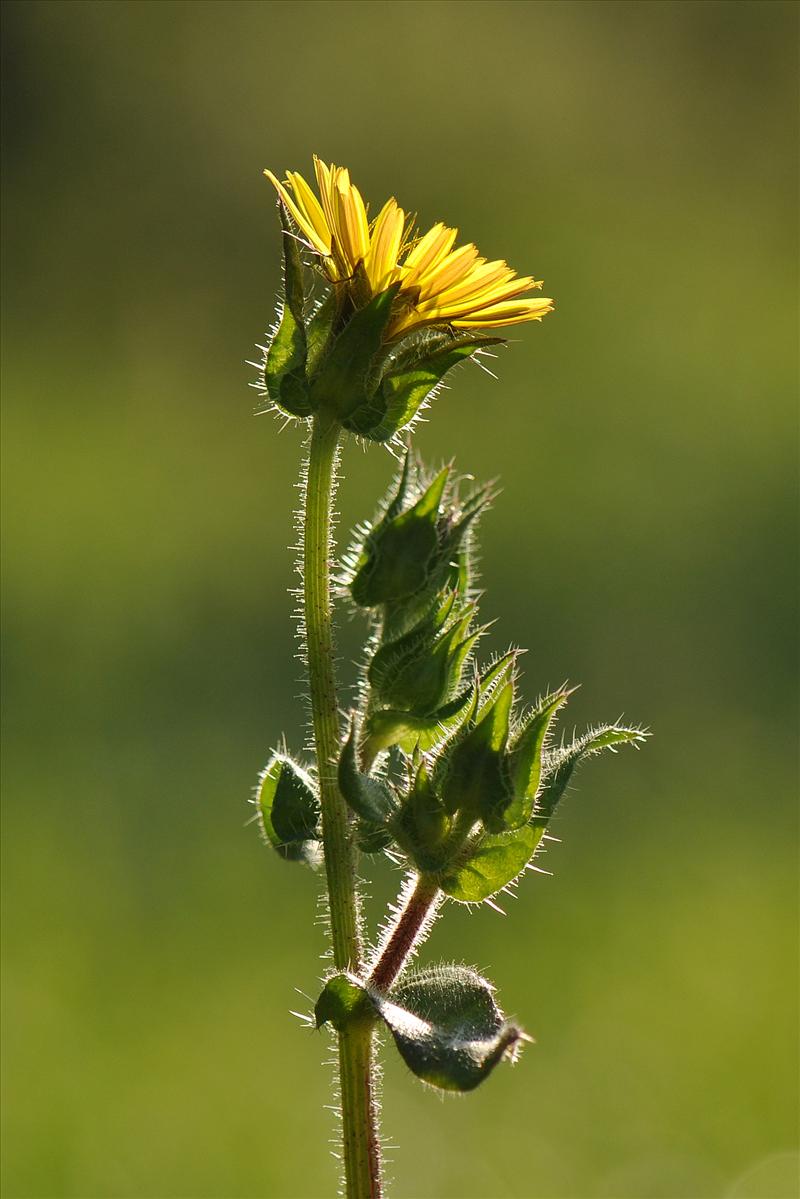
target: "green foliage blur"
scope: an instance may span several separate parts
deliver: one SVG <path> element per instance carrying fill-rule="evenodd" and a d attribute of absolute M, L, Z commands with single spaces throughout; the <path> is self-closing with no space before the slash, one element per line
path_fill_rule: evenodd
<path fill-rule="evenodd" d="M 254 415 L 247 365 L 273 316 L 281 250 L 273 192 L 261 168 L 309 170 L 312 151 L 349 166 L 373 209 L 392 193 L 426 225 L 442 218 L 489 255 L 542 278 L 558 309 L 540 325 L 513 329 L 495 373 L 461 368 L 416 438 L 426 458 L 502 481 L 503 494 L 482 524 L 483 619 L 498 618 L 485 650 L 523 644 L 527 698 L 565 678 L 584 684 L 569 708 L 576 725 L 625 713 L 655 730 L 645 751 L 588 764 L 559 816 L 544 875 L 529 875 L 507 915 L 450 909 L 420 958 L 463 961 L 491 972 L 504 1005 L 538 1040 L 467 1099 L 439 1101 L 387 1049 L 384 1120 L 397 1196 L 420 1199 L 780 1199 L 795 1193 L 796 1081 L 795 538 L 796 6 L 780 3 L 273 2 L 5 2 L 4 704 L 5 1199 L 314 1199 L 334 1192 L 329 1041 L 288 1014 L 313 1005 L 325 945 L 314 878 L 265 850 L 249 823 L 252 784 L 281 733 L 299 749 L 305 717 L 289 595 L 300 431 Z M 340 542 L 386 484 L 394 464 L 383 449 L 349 446 L 340 498 Z M 369 882 L 374 922 L 400 881 L 387 864 Z M 355 619 L 340 627 L 341 672 L 349 682 L 361 628 Z"/>

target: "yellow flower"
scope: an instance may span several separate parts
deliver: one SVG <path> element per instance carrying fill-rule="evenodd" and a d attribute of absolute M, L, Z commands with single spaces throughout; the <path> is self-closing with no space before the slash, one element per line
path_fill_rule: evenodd
<path fill-rule="evenodd" d="M 391 339 L 424 325 L 445 324 L 458 328 L 487 329 L 540 319 L 554 308 L 552 299 L 525 294 L 543 285 L 531 276 L 520 277 L 502 260 L 486 261 L 471 243 L 455 248 L 457 230 L 438 223 L 422 236 L 415 233 L 412 222 L 394 198 L 389 199 L 371 225 L 364 200 L 346 168 L 325 164 L 315 156 L 314 163 L 319 199 L 300 174 L 288 171 L 283 183 L 270 170 L 265 171 L 309 247 L 322 258 L 324 268 L 332 283 L 350 284 L 359 271 L 369 290 L 366 300 L 396 284 L 400 284 L 387 334 Z"/>

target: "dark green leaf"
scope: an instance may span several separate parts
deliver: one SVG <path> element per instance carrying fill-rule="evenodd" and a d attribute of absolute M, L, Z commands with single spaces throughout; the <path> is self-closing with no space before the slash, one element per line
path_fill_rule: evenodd
<path fill-rule="evenodd" d="M 514 685 L 512 676 L 501 686 L 495 688 L 480 711 L 474 725 L 453 749 L 443 778 L 442 795 L 445 807 L 451 813 L 458 811 L 471 812 L 480 815 L 490 829 L 497 823 L 502 830 L 502 814 L 513 797 L 505 759 L 505 750 L 508 736 Z"/>
<path fill-rule="evenodd" d="M 317 371 L 328 345 L 338 318 L 340 307 L 339 295 L 335 287 L 331 287 L 327 294 L 317 305 L 309 319 L 306 327 L 307 349 L 307 362 L 306 369 L 307 377 L 310 381 Z"/>
<path fill-rule="evenodd" d="M 424 357 L 415 357 L 413 347 L 404 355 L 406 363 L 398 362 L 398 369 L 392 369 L 384 375 L 381 384 L 381 394 L 385 404 L 385 411 L 379 422 L 371 428 L 363 430 L 365 436 L 377 441 L 387 440 L 410 423 L 426 400 L 434 393 L 450 370 L 460 362 L 472 356 L 476 350 L 488 344 L 496 344 L 501 339 L 462 337 L 440 332 L 437 348 L 430 352 L 431 340 L 423 348 Z"/>
<path fill-rule="evenodd" d="M 342 749 L 338 769 L 338 779 L 341 793 L 352 810 L 370 824 L 381 826 L 387 824 L 397 809 L 397 803 L 392 787 L 384 779 L 372 777 L 359 772 L 356 751 L 356 743 L 357 739 L 355 717 L 351 721 L 349 736 Z"/>
<path fill-rule="evenodd" d="M 316 1027 L 320 1028 L 326 1023 L 330 1023 L 339 1031 L 359 1013 L 368 1009 L 368 1002 L 364 989 L 357 979 L 347 974 L 342 973 L 334 976 L 327 981 L 315 1005 Z"/>
<path fill-rule="evenodd" d="M 260 777 L 256 801 L 262 830 L 267 840 L 286 860 L 301 861 L 315 867 L 322 862 L 319 802 L 313 782 L 307 773 L 288 756 L 275 753 Z"/>
<path fill-rule="evenodd" d="M 505 1021 L 494 999 L 491 985 L 478 974 L 464 966 L 444 965 L 407 975 L 388 997 L 372 994 L 373 1003 L 391 1031 L 399 1052 L 412 1072 L 428 1084 L 450 1091 L 470 1091 L 480 1084 L 523 1035 L 518 1027 Z"/>
<path fill-rule="evenodd" d="M 381 853 L 393 843 L 394 838 L 392 832 L 387 826 L 362 819 L 356 821 L 355 832 L 355 839 L 357 847 L 361 852 L 372 855 Z"/>
<path fill-rule="evenodd" d="M 431 784 L 431 780 L 424 759 L 415 754 L 416 774 L 410 791 L 393 825 L 398 844 L 409 854 L 418 869 L 425 872 L 436 871 L 442 864 L 441 849 L 452 826 L 452 822 Z"/>
<path fill-rule="evenodd" d="M 373 362 L 380 348 L 384 332 L 391 314 L 391 307 L 398 284 L 388 290 L 380 293 L 350 317 L 330 347 L 311 386 L 311 398 L 315 408 L 326 408 L 354 432 L 360 432 L 359 422 L 376 423 L 385 408 L 382 399 L 373 400 L 377 385 L 372 373 Z"/>
<path fill-rule="evenodd" d="M 291 415 L 306 418 L 313 410 L 306 383 L 306 334 L 303 318 L 304 299 L 302 266 L 297 242 L 293 234 L 287 213 L 281 203 L 279 209 L 283 233 L 284 287 L 284 303 L 279 325 L 267 351 L 264 367 L 264 376 L 267 392 L 272 401 Z"/>

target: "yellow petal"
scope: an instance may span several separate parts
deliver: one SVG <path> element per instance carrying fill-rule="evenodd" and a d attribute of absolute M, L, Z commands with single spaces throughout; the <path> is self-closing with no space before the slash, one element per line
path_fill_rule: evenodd
<path fill-rule="evenodd" d="M 514 272 L 503 262 L 490 262 L 477 265 L 461 280 L 452 286 L 440 291 L 432 298 L 443 305 L 469 300 L 485 294 L 489 294 L 516 279 Z M 521 282 L 520 290 L 526 290 L 530 283 L 526 280 Z"/>
<path fill-rule="evenodd" d="M 287 178 L 292 188 L 298 207 L 302 209 L 315 229 L 320 239 L 327 242 L 330 248 L 331 234 L 322 209 L 310 186 L 300 174 L 295 172 L 287 172 Z"/>
<path fill-rule="evenodd" d="M 337 239 L 342 250 L 348 260 L 352 270 L 366 257 L 370 245 L 368 220 L 364 203 L 359 191 L 351 182 L 347 168 L 338 168 L 336 176 L 334 194 Z"/>
<path fill-rule="evenodd" d="M 391 198 L 383 207 L 372 228 L 369 251 L 364 261 L 365 268 L 373 293 L 385 290 L 398 277 L 397 261 L 401 246 L 405 224 L 405 213 L 399 207 L 395 199 Z"/>
<path fill-rule="evenodd" d="M 420 298 L 425 299 L 435 296 L 465 277 L 473 267 L 482 264 L 485 260 L 479 258 L 476 247 L 470 243 L 449 254 L 435 267 L 416 280 L 416 285 L 420 290 Z"/>
<path fill-rule="evenodd" d="M 330 168 L 315 155 L 313 160 L 321 204 L 326 222 L 332 234 L 335 233 L 335 207 L 333 198 L 332 171 L 336 168 Z"/>
<path fill-rule="evenodd" d="M 315 249 L 323 255 L 328 255 L 330 251 L 330 242 L 321 238 L 311 220 L 294 201 L 286 188 L 268 168 L 263 173 L 274 185 L 281 199 L 289 211 L 293 219 Z"/>
<path fill-rule="evenodd" d="M 511 300 L 479 310 L 462 319 L 456 319 L 451 322 L 454 327 L 467 328 L 490 328 L 502 325 L 509 325 L 534 320 L 541 320 L 543 316 L 552 311 L 554 307 L 554 301 L 549 298 L 537 298 L 526 300 Z"/>
<path fill-rule="evenodd" d="M 416 283 L 422 275 L 434 269 L 450 252 L 457 236 L 457 230 L 445 226 L 441 223 L 436 223 L 412 248 L 404 261 L 404 282 L 410 285 Z"/>

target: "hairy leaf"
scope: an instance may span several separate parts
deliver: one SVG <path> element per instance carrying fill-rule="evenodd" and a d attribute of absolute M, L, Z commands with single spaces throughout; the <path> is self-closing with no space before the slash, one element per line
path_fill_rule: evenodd
<path fill-rule="evenodd" d="M 512 801 L 501 815 L 502 822 L 506 829 L 512 830 L 523 826 L 530 818 L 541 779 L 543 755 L 547 737 L 557 712 L 566 703 L 569 693 L 562 689 L 543 698 L 526 720 L 511 747 L 509 763 L 513 793 Z"/>
<path fill-rule="evenodd" d="M 391 1032 L 401 1056 L 414 1074 L 430 1085 L 449 1091 L 470 1091 L 481 1083 L 501 1059 L 522 1037 L 521 1029 L 505 1021 L 495 1001 L 491 984 L 466 966 L 443 965 L 406 975 L 387 997 L 372 993 L 372 1000 Z"/>
<path fill-rule="evenodd" d="M 575 769 L 582 761 L 607 749 L 614 751 L 622 745 L 628 744 L 636 746 L 642 744 L 648 734 L 640 728 L 615 725 L 605 725 L 589 731 L 566 747 L 562 747 L 548 755 L 545 766 L 545 780 L 537 797 L 531 821 L 533 825 L 545 827 L 566 790 Z"/>
<path fill-rule="evenodd" d="M 398 806 L 393 790 L 389 783 L 382 779 L 372 777 L 359 771 L 356 754 L 356 723 L 354 717 L 351 721 L 349 736 L 343 747 L 340 757 L 338 769 L 338 779 L 341 792 L 346 801 L 353 811 L 370 825 L 385 826 L 393 816 Z"/>
<path fill-rule="evenodd" d="M 366 995 L 363 986 L 352 976 L 342 973 L 328 979 L 315 1005 L 316 1026 L 319 1028 L 330 1022 L 336 1030 L 341 1030 L 367 1003 Z"/>
<path fill-rule="evenodd" d="M 418 716 L 408 712 L 385 709 L 372 714 L 367 723 L 367 743 L 374 754 L 393 745 L 398 745 L 407 753 L 412 753 L 417 746 L 424 751 L 433 749 L 462 724 L 472 707 L 476 690 L 470 685 L 451 701 L 429 716 Z"/>
<path fill-rule="evenodd" d="M 440 879 L 440 886 L 445 893 L 460 902 L 480 902 L 492 896 L 519 876 L 530 861 L 544 831 L 529 824 L 511 833 L 496 835 L 485 835 L 467 849 L 462 857 L 454 864 L 446 868 Z"/>
<path fill-rule="evenodd" d="M 293 416 L 306 417 L 314 410 L 310 399 L 306 382 L 306 360 L 307 354 L 306 333 L 303 317 L 304 297 L 302 267 L 298 247 L 284 206 L 280 203 L 279 209 L 283 233 L 284 290 L 285 297 L 279 326 L 269 346 L 264 363 L 264 378 L 267 391 L 272 401 Z"/>
<path fill-rule="evenodd" d="M 316 867 L 322 862 L 319 802 L 313 782 L 307 773 L 287 755 L 275 753 L 260 777 L 256 801 L 262 830 L 266 838 L 283 858 L 300 862 Z"/>
<path fill-rule="evenodd" d="M 375 389 L 378 381 L 372 379 L 372 364 L 380 348 L 384 332 L 391 314 L 391 306 L 397 289 L 397 285 L 377 295 L 348 319 L 341 332 L 330 347 L 311 386 L 311 399 L 316 408 L 323 407 L 333 413 L 352 431 L 360 433 L 359 422 L 373 423 Z M 379 399 L 377 419 L 381 419 L 382 403 Z"/>

